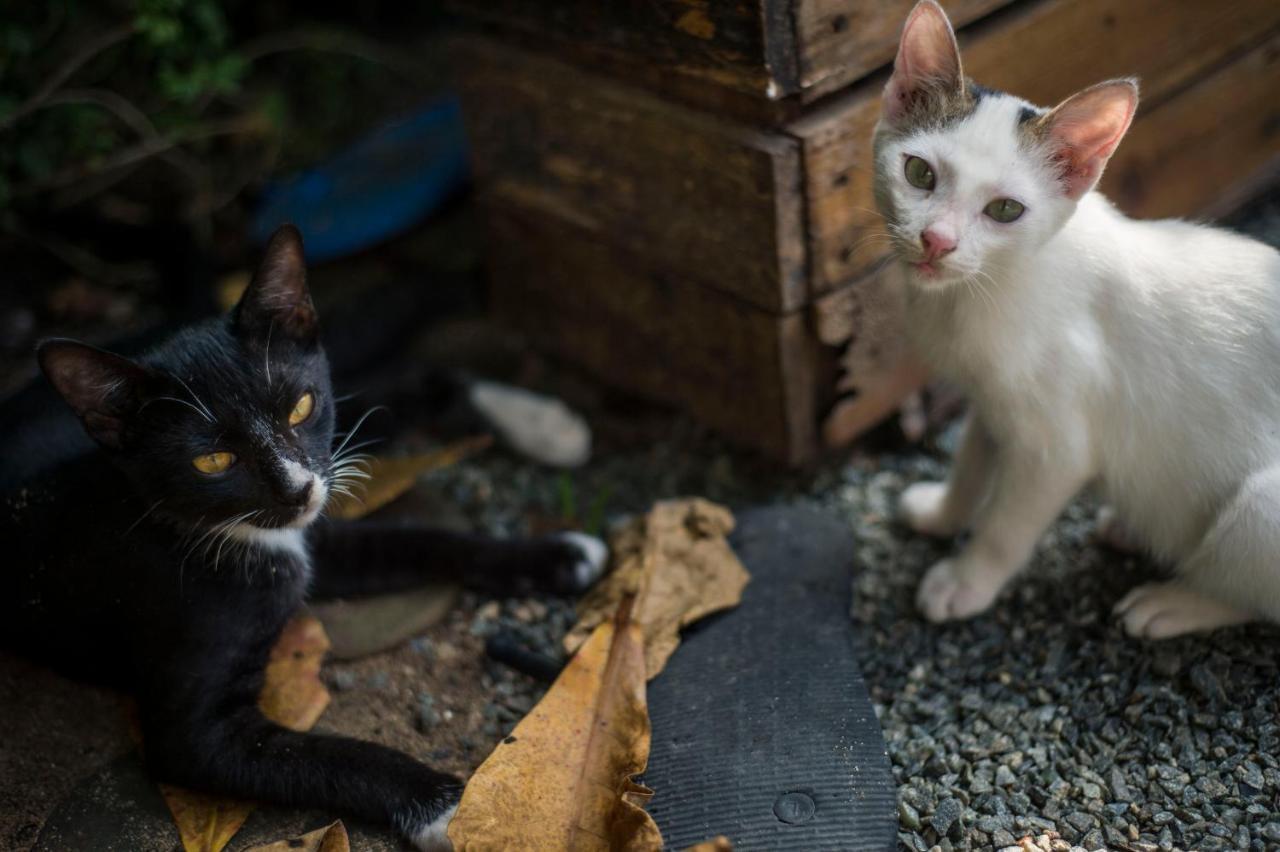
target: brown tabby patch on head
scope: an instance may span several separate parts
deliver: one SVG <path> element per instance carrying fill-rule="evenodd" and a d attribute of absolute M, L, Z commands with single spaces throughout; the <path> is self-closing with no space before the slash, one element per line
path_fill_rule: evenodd
<path fill-rule="evenodd" d="M 906 121 L 895 128 L 898 135 L 907 136 L 917 132 L 945 128 L 971 115 L 983 98 L 996 93 L 964 77 L 958 85 L 955 80 L 936 79 L 912 90 L 906 112 Z"/>

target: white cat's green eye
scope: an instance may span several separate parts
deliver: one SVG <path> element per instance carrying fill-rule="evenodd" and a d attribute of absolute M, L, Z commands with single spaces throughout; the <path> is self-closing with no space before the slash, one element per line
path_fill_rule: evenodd
<path fill-rule="evenodd" d="M 984 213 L 996 222 L 1005 223 L 1010 223 L 1021 217 L 1025 210 L 1024 205 L 1017 201 L 1009 198 L 995 199 L 984 208 Z"/>
<path fill-rule="evenodd" d="M 289 416 L 288 421 L 290 426 L 297 426 L 309 418 L 314 408 L 314 396 L 310 391 L 302 395 L 297 401 Z"/>
<path fill-rule="evenodd" d="M 934 189 L 936 181 L 934 173 L 930 165 L 924 160 L 915 156 L 909 156 L 906 160 L 904 166 L 904 173 L 907 180 L 914 187 L 926 190 Z"/>
<path fill-rule="evenodd" d="M 229 452 L 215 452 L 195 457 L 192 461 L 193 466 L 201 473 L 211 475 L 223 473 L 236 461 L 236 456 Z"/>

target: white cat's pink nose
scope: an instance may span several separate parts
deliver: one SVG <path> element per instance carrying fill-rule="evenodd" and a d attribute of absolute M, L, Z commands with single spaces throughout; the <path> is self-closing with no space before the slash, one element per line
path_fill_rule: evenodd
<path fill-rule="evenodd" d="M 921 242 L 925 255 L 925 260 L 930 262 L 954 251 L 958 243 L 954 236 L 939 230 L 931 228 L 922 232 L 920 236 Z"/>

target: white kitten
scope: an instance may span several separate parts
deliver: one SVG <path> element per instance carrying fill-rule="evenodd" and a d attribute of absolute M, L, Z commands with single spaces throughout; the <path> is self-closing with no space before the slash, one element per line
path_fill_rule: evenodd
<path fill-rule="evenodd" d="M 968 617 L 989 607 L 1002 587 L 1027 561 L 1043 531 L 1081 488 L 1095 481 L 1114 505 L 1132 539 L 1177 569 L 1175 580 L 1136 588 L 1116 607 L 1131 635 L 1159 638 L 1262 618 L 1280 621 L 1280 254 L 1261 243 L 1227 232 L 1179 221 L 1138 222 L 1119 213 L 1093 188 L 1128 127 L 1137 104 L 1137 84 L 1123 79 L 1095 85 L 1049 111 L 965 81 L 951 25 L 938 4 L 922 0 L 908 17 L 875 137 L 877 201 L 893 235 L 898 261 L 889 272 L 903 299 L 912 342 L 933 371 L 960 384 L 970 396 L 971 412 L 948 482 L 913 485 L 901 498 L 901 514 L 916 531 L 946 537 L 972 525 L 974 535 L 958 556 L 932 566 L 918 591 L 918 605 L 932 621 Z"/>

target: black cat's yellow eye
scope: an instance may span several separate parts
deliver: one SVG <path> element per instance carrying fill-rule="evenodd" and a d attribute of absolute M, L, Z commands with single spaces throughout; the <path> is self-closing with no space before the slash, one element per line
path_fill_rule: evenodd
<path fill-rule="evenodd" d="M 905 177 L 912 186 L 926 190 L 934 189 L 936 181 L 934 173 L 930 165 L 924 160 L 915 156 L 910 156 L 905 160 L 904 171 Z"/>
<path fill-rule="evenodd" d="M 1005 223 L 1010 223 L 1021 217 L 1025 210 L 1024 205 L 1017 201 L 1009 198 L 992 200 L 984 209 L 984 213 L 996 222 Z"/>
<path fill-rule="evenodd" d="M 310 392 L 306 392 L 298 399 L 289 416 L 288 421 L 290 426 L 296 426 L 307 420 L 313 412 L 314 406 L 314 395 Z"/>
<path fill-rule="evenodd" d="M 215 452 L 195 457 L 192 461 L 193 466 L 201 473 L 211 475 L 223 473 L 233 465 L 237 457 L 231 452 Z"/>

